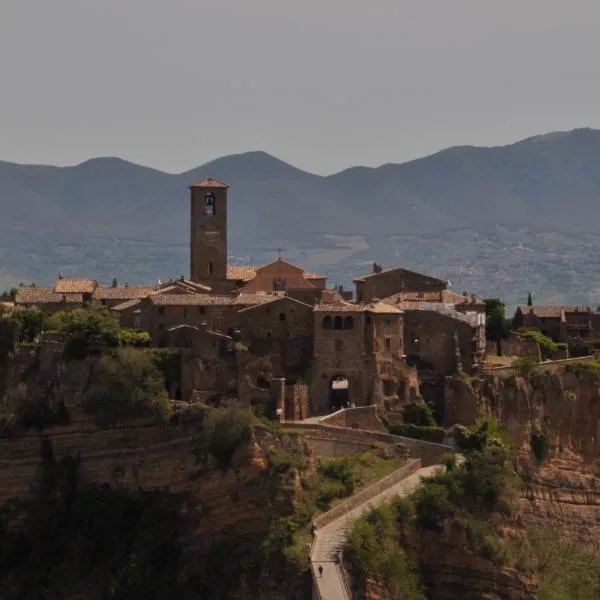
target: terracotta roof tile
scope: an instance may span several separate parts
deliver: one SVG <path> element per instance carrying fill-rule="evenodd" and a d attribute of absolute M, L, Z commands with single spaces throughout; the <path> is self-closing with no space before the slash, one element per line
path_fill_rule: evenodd
<path fill-rule="evenodd" d="M 586 313 L 590 310 L 588 306 L 582 305 L 566 305 L 562 306 L 519 306 L 518 309 L 523 314 L 530 314 L 539 318 L 561 318 L 563 313 L 569 314 L 574 313 Z"/>
<path fill-rule="evenodd" d="M 314 306 L 314 312 L 364 312 L 364 306 L 343 301 L 327 303 L 321 303 Z"/>
<path fill-rule="evenodd" d="M 63 279 L 59 278 L 56 282 L 53 291 L 60 294 L 69 294 L 73 293 L 86 294 L 93 293 L 98 286 L 97 282 L 95 280 L 85 279 Z"/>
<path fill-rule="evenodd" d="M 257 267 L 253 266 L 243 266 L 227 265 L 227 280 L 241 280 L 245 282 L 252 280 L 256 275 Z"/>
<path fill-rule="evenodd" d="M 410 275 L 417 275 L 427 280 L 435 281 L 437 282 L 446 284 L 447 282 L 438 278 L 420 273 L 401 267 L 391 267 L 393 268 L 384 269 L 378 272 L 374 272 L 363 275 L 358 277 L 353 280 L 355 282 L 361 282 L 375 277 L 394 272 L 404 272 Z"/>
<path fill-rule="evenodd" d="M 220 188 L 228 188 L 229 186 L 223 182 L 218 180 L 211 177 L 206 177 L 199 182 L 190 186 L 193 187 Z"/>
<path fill-rule="evenodd" d="M 314 273 L 306 272 L 304 274 L 304 278 L 307 279 L 326 279 L 326 276 Z"/>
<path fill-rule="evenodd" d="M 66 294 L 61 294 L 54 292 L 52 288 L 30 287 L 17 288 L 15 300 L 15 305 L 25 305 L 48 304 L 65 302 L 70 304 L 83 302 L 83 298 L 81 294 L 72 293 Z"/>
<path fill-rule="evenodd" d="M 379 313 L 384 314 L 399 314 L 403 312 L 401 309 L 388 303 L 381 301 L 377 301 L 379 302 L 368 303 L 364 305 L 365 312 Z"/>
<path fill-rule="evenodd" d="M 109 299 L 116 300 L 129 300 L 143 298 L 154 292 L 156 288 L 152 286 L 134 286 L 100 286 L 94 290 L 93 297 L 99 300 Z"/>
<path fill-rule="evenodd" d="M 234 297 L 228 296 L 214 296 L 206 294 L 153 294 L 147 297 L 151 303 L 157 306 L 196 306 L 219 305 L 230 305 L 234 304 Z"/>
<path fill-rule="evenodd" d="M 267 293 L 259 294 L 251 294 L 241 293 L 237 296 L 236 296 L 233 303 L 237 305 L 242 305 L 247 306 L 264 304 L 270 302 L 280 299 L 282 295 L 266 294 Z"/>
<path fill-rule="evenodd" d="M 117 311 L 123 311 L 136 306 L 140 304 L 141 303 L 141 299 L 137 298 L 129 300 L 128 300 L 117 305 L 111 308 L 113 309 L 110 310 Z"/>

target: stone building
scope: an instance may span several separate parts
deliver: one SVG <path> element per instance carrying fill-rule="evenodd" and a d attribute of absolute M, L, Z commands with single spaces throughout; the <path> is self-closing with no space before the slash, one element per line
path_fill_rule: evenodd
<path fill-rule="evenodd" d="M 591 307 L 583 305 L 566 305 L 562 306 L 518 306 L 513 321 L 514 328 L 536 329 L 556 342 L 573 344 L 584 343 L 592 343 L 600 340 L 600 309 L 595 311 Z"/>
<path fill-rule="evenodd" d="M 400 385 L 406 378 L 403 356 L 403 328 L 402 311 L 392 306 L 382 303 L 355 304 L 343 300 L 326 304 L 319 304 L 314 307 L 314 371 L 312 395 L 312 411 L 320 415 L 349 403 L 359 405 L 383 402 L 384 397 L 395 398 Z"/>
<path fill-rule="evenodd" d="M 152 346 L 180 348 L 181 376 L 169 391 L 177 398 L 218 402 L 236 397 L 244 406 L 261 405 L 295 415 L 324 414 L 340 406 L 376 404 L 393 409 L 418 393 L 418 367 L 442 376 L 464 369 L 471 371 L 479 365 L 485 348 L 484 305 L 475 298 L 449 290 L 447 281 L 401 268 L 383 269 L 375 263 L 372 273 L 356 278 L 356 302 L 344 288 L 328 289 L 326 278 L 280 258 L 262 266 L 228 266 L 228 185 L 210 177 L 190 187 L 190 279 L 180 278 L 156 286 L 100 285 L 95 280 L 70 280 L 60 276 L 53 288 L 19 288 L 15 304 L 47 306 L 48 312 L 95 301 L 109 307 L 122 326 L 150 332 Z"/>

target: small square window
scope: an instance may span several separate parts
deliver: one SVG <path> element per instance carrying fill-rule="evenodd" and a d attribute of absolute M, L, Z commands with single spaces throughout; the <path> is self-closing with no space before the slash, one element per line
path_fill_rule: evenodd
<path fill-rule="evenodd" d="M 388 351 L 391 347 L 391 339 L 390 337 L 386 337 L 385 340 L 385 347 Z"/>
<path fill-rule="evenodd" d="M 206 312 L 206 307 L 202 306 L 199 306 L 198 309 L 200 314 L 205 314 Z"/>
<path fill-rule="evenodd" d="M 163 315 L 165 314 L 165 308 L 163 307 L 159 307 L 158 310 L 158 314 L 162 316 Z"/>
<path fill-rule="evenodd" d="M 160 331 L 164 331 L 165 327 L 164 323 L 159 323 L 158 326 L 158 330 Z"/>

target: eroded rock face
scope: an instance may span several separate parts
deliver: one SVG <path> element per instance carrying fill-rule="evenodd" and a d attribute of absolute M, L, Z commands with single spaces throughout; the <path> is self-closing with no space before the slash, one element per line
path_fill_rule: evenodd
<path fill-rule="evenodd" d="M 446 424 L 474 422 L 478 417 L 491 416 L 501 421 L 517 445 L 519 465 L 525 484 L 522 494 L 522 506 L 525 522 L 529 525 L 549 526 L 562 535 L 599 548 L 600 536 L 600 375 L 593 373 L 564 372 L 535 374 L 529 378 L 517 377 L 463 380 L 448 379 L 446 385 Z M 534 437 L 539 443 L 537 449 Z"/>

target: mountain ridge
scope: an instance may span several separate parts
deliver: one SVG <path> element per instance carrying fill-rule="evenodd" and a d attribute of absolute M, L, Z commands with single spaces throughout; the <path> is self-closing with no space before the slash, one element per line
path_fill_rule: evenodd
<path fill-rule="evenodd" d="M 508 288 L 526 284 L 518 279 L 530 276 L 552 248 L 557 235 L 560 259 L 552 258 L 548 284 L 540 284 L 549 298 L 564 292 L 556 286 L 570 269 L 581 281 L 600 279 L 600 265 L 583 263 L 576 248 L 587 254 L 595 247 L 600 207 L 600 131 L 588 127 L 533 136 L 502 146 L 455 146 L 404 163 L 385 163 L 377 167 L 355 166 L 325 176 L 307 172 L 262 150 L 226 155 L 180 173 L 169 173 L 114 156 L 92 158 L 71 166 L 29 165 L 0 161 L 0 236 L 5 265 L 0 268 L 0 285 L 33 278 L 51 280 L 59 270 L 79 275 L 90 274 L 109 280 L 117 273 L 132 281 L 166 276 L 165 271 L 187 273 L 189 224 L 187 187 L 209 175 L 230 184 L 230 245 L 233 262 L 267 261 L 280 246 L 297 262 L 348 283 L 371 260 L 383 260 L 427 271 L 447 271 L 454 275 L 471 263 L 487 264 L 495 258 L 509 262 Z M 546 249 L 541 245 L 532 264 L 518 264 L 523 259 L 508 254 L 497 227 L 505 227 L 513 233 L 525 228 L 528 234 L 550 240 Z M 465 274 L 465 281 L 483 294 L 499 291 L 486 272 Z M 572 293 L 589 296 L 590 291 L 582 288 Z"/>

